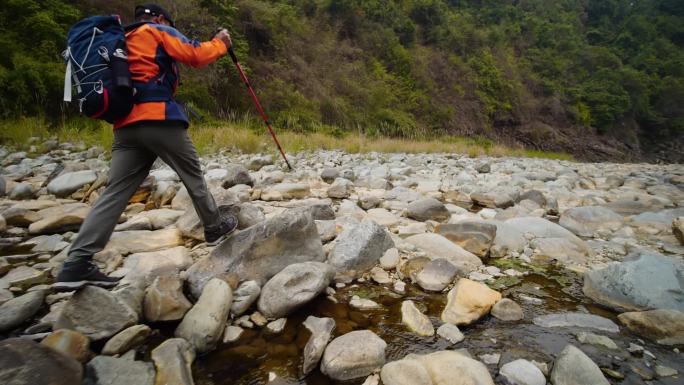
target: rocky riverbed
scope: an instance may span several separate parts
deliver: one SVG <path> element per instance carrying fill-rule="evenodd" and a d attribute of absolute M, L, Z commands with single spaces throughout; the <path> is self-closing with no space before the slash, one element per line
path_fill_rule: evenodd
<path fill-rule="evenodd" d="M 80 225 L 105 186 L 108 164 L 101 150 L 51 140 L 34 143 L 44 154 L 0 150 L 0 384 L 293 384 L 476 385 L 681 384 L 684 363 L 684 217 L 684 166 L 678 165 L 583 163 L 538 159 L 469 157 L 458 154 L 348 154 L 336 151 L 290 154 L 295 171 L 287 171 L 273 156 L 224 152 L 202 159 L 206 180 L 221 209 L 238 215 L 240 231 L 216 247 L 208 247 L 191 201 L 178 176 L 160 161 L 134 195 L 106 249 L 93 258 L 105 272 L 123 279 L 112 291 L 90 287 L 75 293 L 53 293 L 51 283 Z"/>

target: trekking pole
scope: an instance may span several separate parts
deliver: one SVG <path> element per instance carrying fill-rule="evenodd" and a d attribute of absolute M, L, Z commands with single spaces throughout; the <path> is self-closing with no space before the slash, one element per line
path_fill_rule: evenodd
<path fill-rule="evenodd" d="M 234 63 L 244 84 L 245 84 L 252 99 L 257 109 L 264 121 L 278 149 L 289 169 L 289 170 L 293 170 L 281 146 L 269 121 L 267 116 L 264 111 L 239 62 L 236 56 L 232 47 L 228 51 L 232 60 Z"/>

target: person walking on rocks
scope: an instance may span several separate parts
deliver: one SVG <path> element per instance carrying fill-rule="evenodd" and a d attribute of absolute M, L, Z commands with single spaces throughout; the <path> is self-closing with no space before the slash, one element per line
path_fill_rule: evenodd
<path fill-rule="evenodd" d="M 215 202 L 205 183 L 196 150 L 187 133 L 188 120 L 174 97 L 179 78 L 177 61 L 195 67 L 208 65 L 227 53 L 232 43 L 228 31 L 222 28 L 211 41 L 201 42 L 188 39 L 175 28 L 172 17 L 165 9 L 155 4 L 146 4 L 135 7 L 136 23 L 127 28 L 126 42 L 129 50 L 129 66 L 136 90 L 134 107 L 128 116 L 114 123 L 114 140 L 108 185 L 84 221 L 53 286 L 57 290 L 75 290 L 87 285 L 96 285 L 102 287 L 114 287 L 119 280 L 102 274 L 92 261 L 93 255 L 103 249 L 109 240 L 120 216 L 125 209 L 129 200 L 146 177 L 158 156 L 174 169 L 185 185 L 205 229 L 205 239 L 209 245 L 216 245 L 237 227 L 237 219 L 233 216 L 220 214 Z"/>

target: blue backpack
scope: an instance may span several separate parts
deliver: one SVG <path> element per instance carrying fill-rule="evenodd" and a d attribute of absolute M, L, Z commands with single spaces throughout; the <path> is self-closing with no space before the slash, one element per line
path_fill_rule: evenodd
<path fill-rule="evenodd" d="M 72 86 L 76 91 L 75 96 L 79 103 L 79 111 L 92 119 L 101 119 L 111 123 L 127 116 L 133 107 L 133 98 L 134 90 L 128 65 L 128 55 L 125 38 L 125 32 L 117 15 L 110 16 L 95 16 L 84 19 L 72 26 L 67 35 L 67 48 L 63 54 L 66 64 L 64 95 L 64 101 L 72 101 Z"/>

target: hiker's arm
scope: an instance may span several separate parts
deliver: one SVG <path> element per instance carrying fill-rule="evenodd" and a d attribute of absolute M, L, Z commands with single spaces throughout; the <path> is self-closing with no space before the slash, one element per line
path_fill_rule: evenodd
<path fill-rule="evenodd" d="M 193 67 L 201 67 L 209 64 L 227 53 L 227 48 L 225 43 L 216 37 L 210 41 L 204 42 L 195 41 L 189 39 L 173 28 L 169 27 L 156 28 L 159 30 L 160 42 L 164 49 L 171 57 L 180 62 Z"/>

